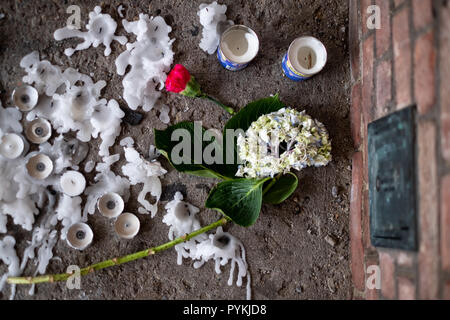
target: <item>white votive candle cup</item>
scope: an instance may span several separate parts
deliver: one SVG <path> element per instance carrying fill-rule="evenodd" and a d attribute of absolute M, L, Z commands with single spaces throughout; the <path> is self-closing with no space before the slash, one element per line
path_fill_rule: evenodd
<path fill-rule="evenodd" d="M 82 194 L 85 189 L 86 185 L 86 181 L 84 176 L 79 172 L 75 171 L 68 171 L 62 175 L 60 179 L 60 185 L 63 192 L 67 195 L 73 197 Z"/>
<path fill-rule="evenodd" d="M 288 78 L 295 81 L 302 81 L 311 78 L 322 70 L 326 64 L 327 60 L 327 52 L 325 46 L 317 39 L 308 35 L 307 37 L 301 37 L 294 40 L 291 44 L 282 62 L 283 71 Z"/>
<path fill-rule="evenodd" d="M 11 133 L 3 136 L 0 140 L 0 154 L 4 157 L 10 159 L 15 159 L 22 155 L 24 151 L 25 147 L 25 144 L 21 136 L 13 133 Z"/>
<path fill-rule="evenodd" d="M 234 25 L 225 30 L 221 36 L 219 46 L 217 53 L 220 62 L 227 70 L 236 71 L 243 69 L 255 58 L 259 50 L 259 39 L 255 32 L 251 29 L 242 25 Z"/>

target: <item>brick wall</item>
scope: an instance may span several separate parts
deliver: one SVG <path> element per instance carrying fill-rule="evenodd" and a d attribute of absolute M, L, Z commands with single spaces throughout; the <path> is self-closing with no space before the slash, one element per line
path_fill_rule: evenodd
<path fill-rule="evenodd" d="M 351 264 L 355 299 L 450 299 L 450 40 L 450 0 L 350 0 L 350 42 L 352 89 L 352 106 L 351 119 L 355 153 L 353 157 L 353 181 L 351 197 Z M 368 189 L 367 124 L 375 120 L 412 104 L 417 104 L 418 121 L 417 126 L 419 216 L 418 220 L 419 250 L 415 253 L 397 250 L 375 248 L 370 244 Z M 381 289 L 368 289 L 366 283 L 370 275 L 365 270 L 372 265 L 379 266 L 381 273 Z M 377 5 L 381 11 L 381 29 L 369 29 L 366 22 L 370 15 L 366 9 L 372 5 Z"/>

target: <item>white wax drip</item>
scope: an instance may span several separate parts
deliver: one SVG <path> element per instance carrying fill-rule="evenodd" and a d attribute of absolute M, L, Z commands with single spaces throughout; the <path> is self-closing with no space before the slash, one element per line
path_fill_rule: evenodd
<path fill-rule="evenodd" d="M 233 284 L 235 266 L 238 265 L 238 273 L 236 283 L 237 286 L 241 287 L 243 278 L 247 276 L 247 300 L 251 299 L 250 275 L 246 261 L 245 249 L 241 241 L 227 232 L 223 232 L 223 227 L 218 227 L 215 234 L 208 235 L 210 237 L 199 244 L 196 247 L 191 253 L 191 258 L 195 260 L 201 260 L 194 263 L 194 268 L 200 268 L 203 264 L 211 259 L 215 260 L 215 270 L 218 274 L 222 273 L 220 267 L 227 265 L 231 260 L 231 267 L 228 282 L 229 287 Z M 218 247 L 214 240 L 220 239 L 220 238 L 228 240 Z"/>
<path fill-rule="evenodd" d="M 157 214 L 159 200 L 162 193 L 162 186 L 159 177 L 164 175 L 167 172 L 158 161 L 148 161 L 142 157 L 140 155 L 133 147 L 125 147 L 124 149 L 125 157 L 127 161 L 126 165 L 122 166 L 122 173 L 129 178 L 130 184 L 133 185 L 144 183 L 142 189 L 138 196 L 137 200 L 143 206 L 137 209 L 140 214 L 149 214 L 150 212 L 152 218 Z M 150 203 L 145 197 L 149 192 L 155 199 L 154 203 Z"/>
<path fill-rule="evenodd" d="M 160 90 L 163 88 L 168 72 L 173 61 L 174 52 L 172 50 L 172 44 L 175 39 L 170 39 L 169 34 L 172 28 L 166 24 L 163 18 L 159 16 L 150 18 L 145 14 L 140 14 L 138 21 L 129 22 L 126 20 L 122 20 L 125 30 L 136 35 L 136 42 L 127 44 L 127 50 L 121 53 L 115 62 L 118 75 L 124 75 L 128 65 L 131 66 L 130 70 L 125 76 L 122 82 L 124 88 L 123 97 L 131 109 L 135 110 L 140 106 L 146 111 L 150 111 L 154 106 L 161 94 Z"/>
<path fill-rule="evenodd" d="M 54 32 L 54 38 L 58 41 L 75 37 L 85 40 L 74 48 L 67 48 L 64 52 L 67 56 L 71 56 L 74 52 L 89 48 L 90 46 L 97 47 L 102 43 L 105 47 L 104 55 L 109 56 L 111 52 L 110 44 L 114 40 L 123 45 L 127 42 L 127 38 L 123 36 L 116 36 L 115 32 L 117 28 L 117 24 L 109 14 L 101 14 L 101 7 L 96 6 L 93 11 L 89 13 L 89 22 L 86 26 L 87 32 L 83 32 L 79 30 L 68 27 L 66 27 L 59 29 Z"/>
<path fill-rule="evenodd" d="M 209 54 L 215 53 L 219 44 L 220 37 L 223 31 L 229 26 L 233 25 L 235 23 L 229 19 L 227 22 L 227 18 L 225 14 L 227 10 L 227 5 L 219 5 L 216 0 L 210 4 L 203 3 L 199 6 L 199 10 L 196 14 L 199 16 L 200 22 L 203 27 L 202 33 L 202 37 L 201 41 L 199 45 L 201 49 Z"/>
<path fill-rule="evenodd" d="M 130 194 L 129 187 L 130 189 L 130 182 L 125 178 L 114 174 L 110 169 L 111 165 L 120 160 L 120 155 L 116 154 L 108 157 L 104 157 L 102 162 L 97 164 L 96 169 L 97 173 L 94 179 L 95 183 L 86 188 L 84 193 L 87 197 L 86 203 L 83 209 L 82 221 L 86 222 L 88 218 L 88 214 L 95 214 L 98 199 L 105 194 L 110 192 L 114 192 L 120 195 L 125 202 L 128 201 Z"/>
<path fill-rule="evenodd" d="M 200 223 L 196 216 L 199 211 L 198 208 L 184 201 L 183 200 L 183 196 L 180 192 L 176 192 L 173 200 L 166 204 L 165 208 L 167 212 L 162 221 L 170 227 L 168 235 L 169 240 L 188 234 L 201 228 Z M 175 246 L 175 250 L 177 251 L 177 261 L 178 265 L 182 265 L 182 259 L 190 257 L 190 252 L 194 251 L 198 242 L 206 239 L 207 237 L 204 233 L 194 238 Z"/>
<path fill-rule="evenodd" d="M 55 76 L 44 78 L 37 71 L 41 63 L 46 61 L 40 61 L 37 52 L 33 52 L 22 59 L 21 66 L 29 73 L 23 79 L 25 83 L 34 84 L 49 97 L 41 96 L 37 106 L 27 114 L 27 120 L 31 121 L 38 117 L 48 119 L 57 133 L 77 132 L 77 137 L 80 141 L 87 142 L 99 136 L 102 140 L 99 152 L 100 156 L 109 156 L 109 148 L 114 144 L 116 137 L 120 134 L 121 120 L 125 115 L 115 100 L 101 99 L 101 90 L 106 86 L 106 82 L 102 80 L 94 83 L 90 76 L 82 74 L 71 68 L 67 68 L 63 73 L 60 68 L 52 65 L 47 61 L 47 69 L 52 71 Z"/>

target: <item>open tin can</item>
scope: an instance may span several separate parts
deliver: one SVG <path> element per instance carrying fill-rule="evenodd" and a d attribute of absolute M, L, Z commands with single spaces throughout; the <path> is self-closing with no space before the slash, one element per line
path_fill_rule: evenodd
<path fill-rule="evenodd" d="M 236 71 L 244 69 L 256 56 L 259 50 L 259 39 L 255 32 L 250 28 L 243 25 L 233 25 L 224 31 L 221 36 L 217 53 L 217 57 L 224 68 L 231 71 Z"/>
<path fill-rule="evenodd" d="M 290 46 L 282 61 L 282 67 L 285 74 L 289 79 L 296 81 L 301 81 L 309 79 L 322 70 L 327 62 L 327 52 L 325 46 L 318 39 L 308 36 L 298 38 L 293 41 Z"/>

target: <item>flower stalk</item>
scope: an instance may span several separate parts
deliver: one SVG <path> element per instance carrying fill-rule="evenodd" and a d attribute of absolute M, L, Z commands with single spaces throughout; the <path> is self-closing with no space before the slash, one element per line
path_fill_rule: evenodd
<path fill-rule="evenodd" d="M 189 234 L 184 235 L 164 244 L 124 256 L 103 261 L 81 269 L 79 275 L 84 276 L 96 271 L 144 258 L 150 256 L 173 247 L 176 245 L 196 237 L 199 235 L 224 225 L 230 220 L 224 217 L 216 222 L 204 227 Z M 54 274 L 31 277 L 8 277 L 7 282 L 11 284 L 18 284 L 20 285 L 44 283 L 50 282 L 51 283 L 58 281 L 65 281 L 74 274 L 66 273 L 62 273 L 60 274 Z"/>
<path fill-rule="evenodd" d="M 202 92 L 200 85 L 196 80 L 183 65 L 176 64 L 169 74 L 166 80 L 165 85 L 167 91 L 170 92 L 181 94 L 185 96 L 196 98 L 204 98 L 209 100 L 215 103 L 221 107 L 230 114 L 234 114 L 235 113 L 233 109 L 223 104 L 219 101 Z"/>

